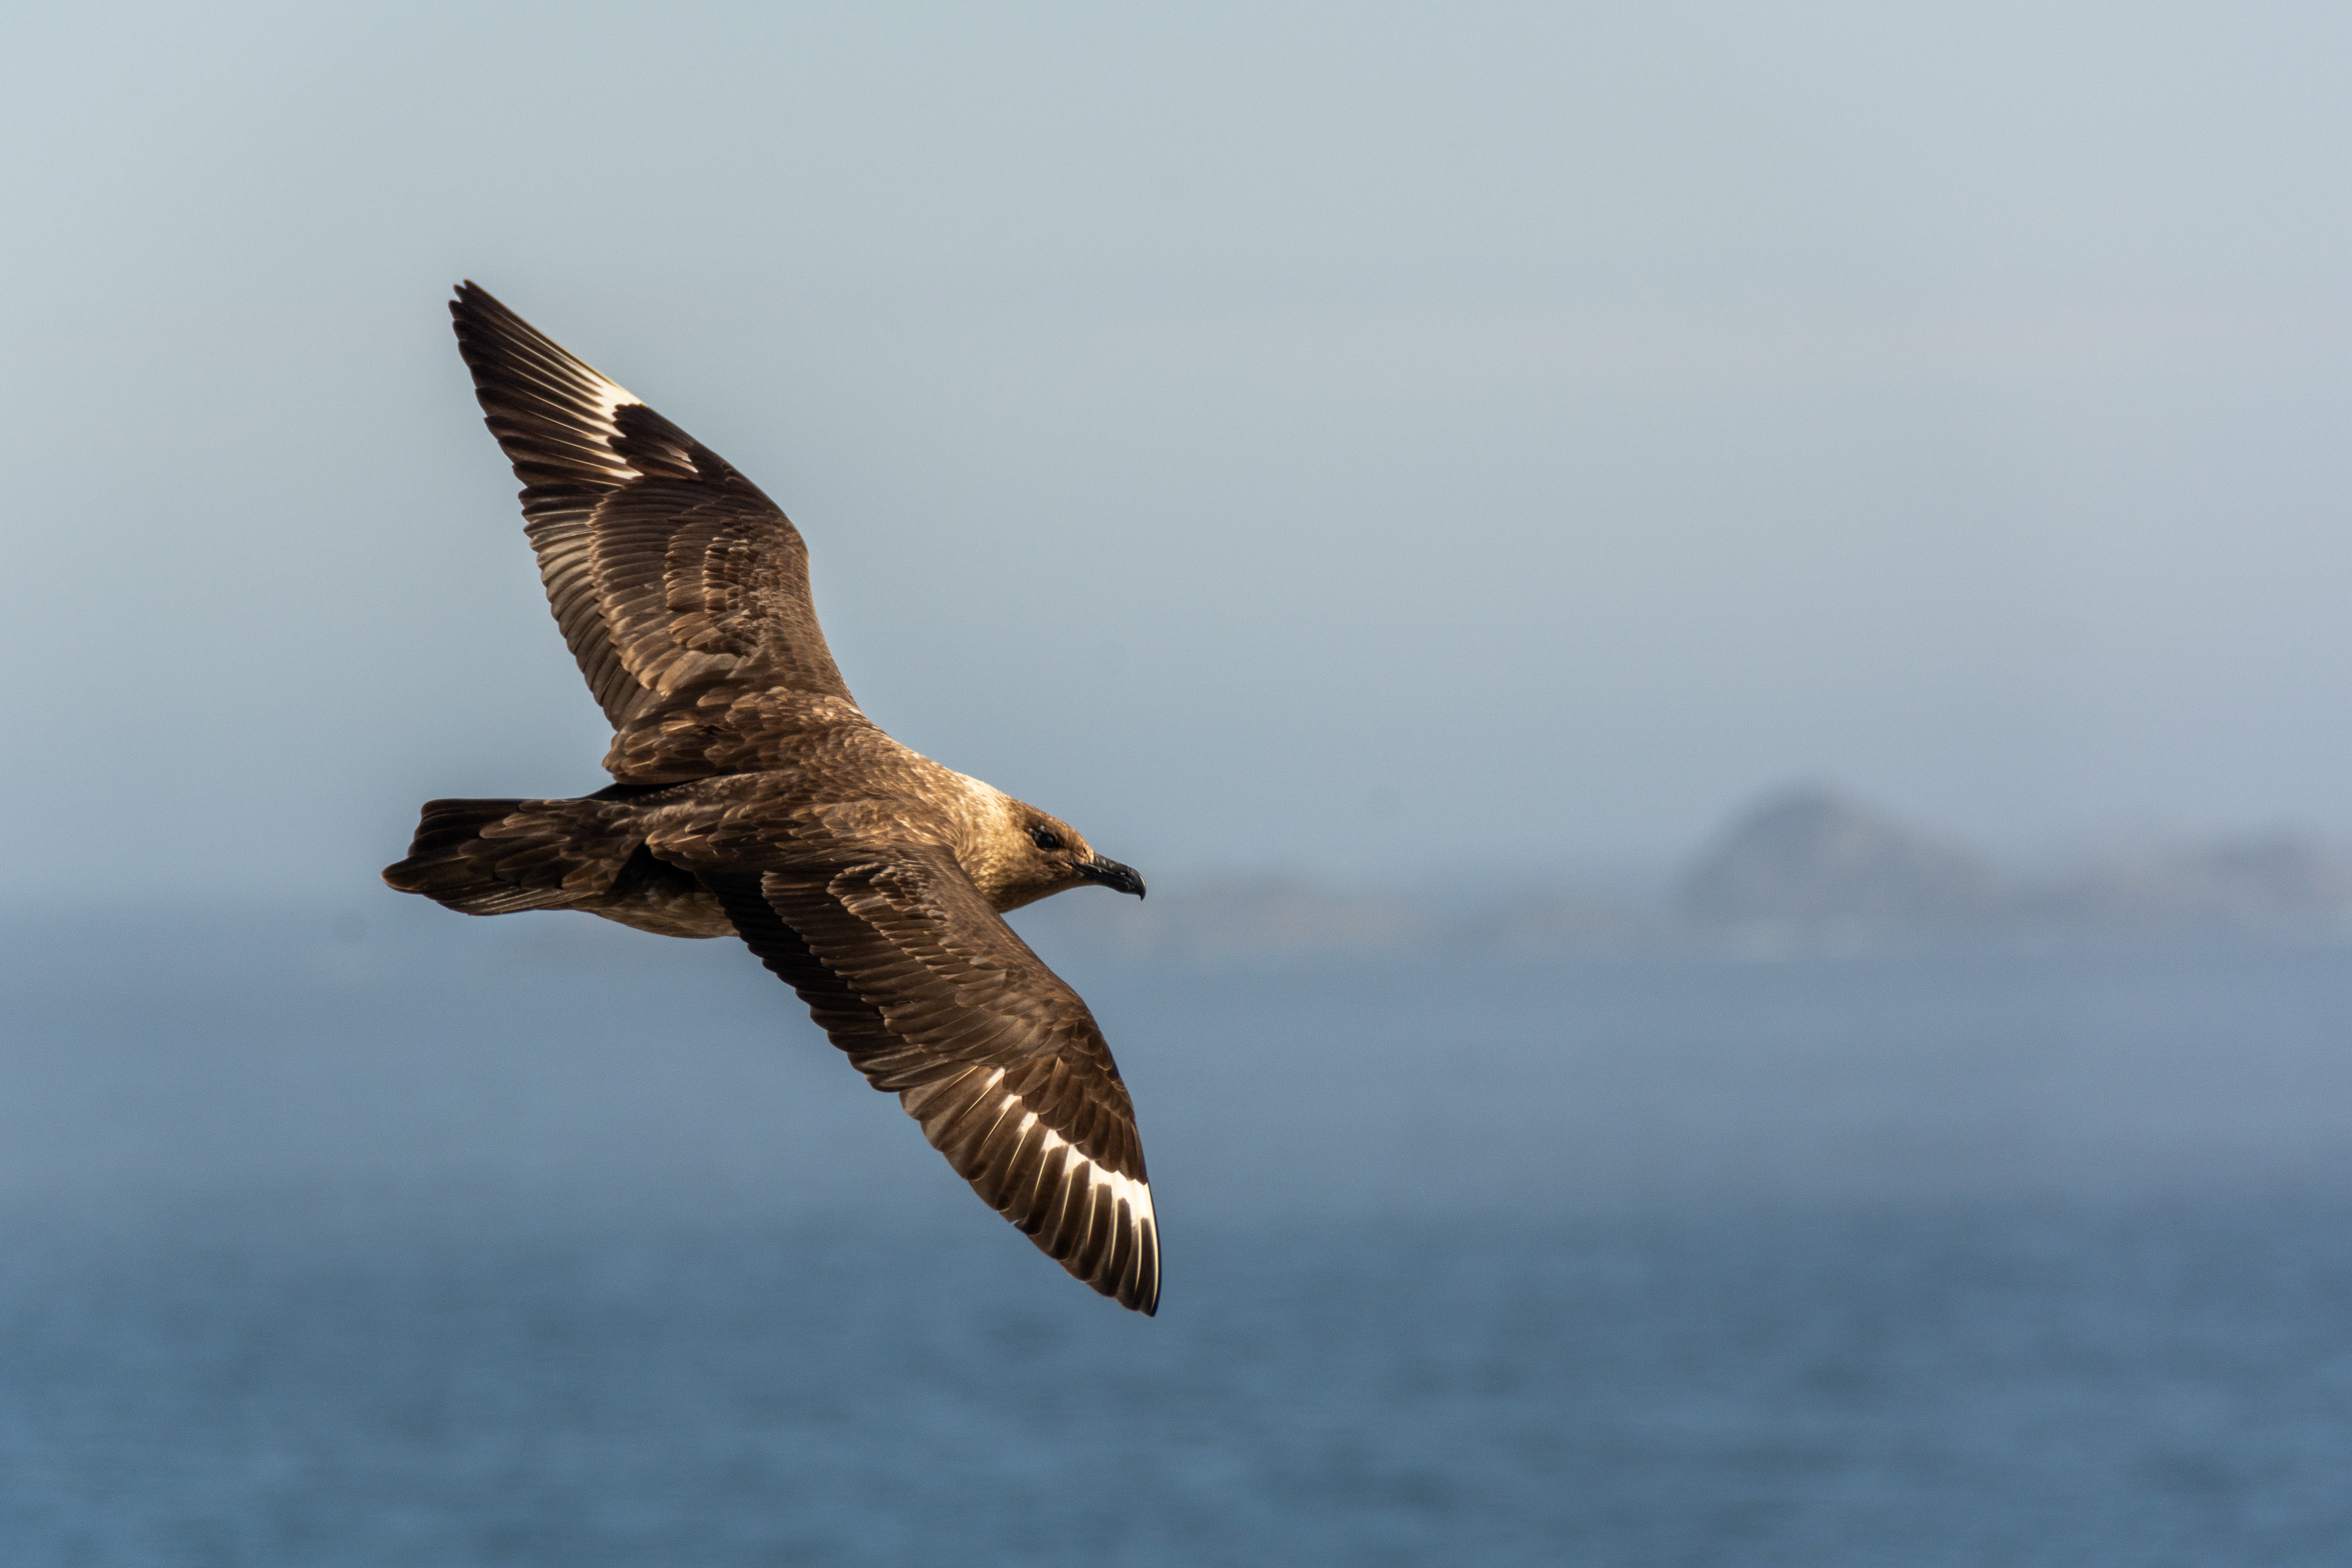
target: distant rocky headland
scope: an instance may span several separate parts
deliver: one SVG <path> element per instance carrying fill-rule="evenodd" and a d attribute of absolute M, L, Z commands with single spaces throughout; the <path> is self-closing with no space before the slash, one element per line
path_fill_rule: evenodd
<path fill-rule="evenodd" d="M 1851 951 L 1959 943 L 2056 944 L 2203 936 L 2301 941 L 2352 939 L 2352 852 L 2315 835 L 2289 830 L 2145 844 L 2035 873 L 2007 868 L 1981 851 L 1821 786 L 1777 791 L 1738 814 L 1687 865 L 1664 894 L 1647 900 L 1597 894 L 1569 885 L 1520 891 L 1496 903 L 1445 913 L 1404 891 L 1344 894 L 1298 878 L 1227 883 L 1156 893 L 1147 904 L 1080 910 L 1043 906 L 1055 942 L 1074 941 L 1131 958 L 1243 963 L 1469 948 L 1526 953 L 1708 950 L 1750 954 Z"/>

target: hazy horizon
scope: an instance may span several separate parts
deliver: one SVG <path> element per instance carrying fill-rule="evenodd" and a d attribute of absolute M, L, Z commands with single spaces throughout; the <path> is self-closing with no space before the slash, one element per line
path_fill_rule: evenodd
<path fill-rule="evenodd" d="M 1759 792 L 1810 778 L 2008 853 L 2163 828 L 2199 832 L 2286 822 L 2352 837 L 2352 732 L 2335 716 L 2351 683 L 2352 204 L 2344 199 L 2351 16 L 2324 6 L 1915 10 L 1813 4 L 1580 14 L 1546 7 L 225 7 L 41 14 L 19 23 L 0 119 L 12 141 L 6 420 L 18 604 L 8 622 L 18 901 L 205 893 L 340 898 L 399 853 L 426 797 L 590 791 L 605 734 L 543 606 L 503 465 L 478 419 L 440 302 L 468 275 L 726 455 L 782 502 L 808 537 L 824 624 L 859 700 L 901 740 L 1079 822 L 1098 844 L 1161 877 L 1262 869 L 1343 879 L 1677 862 Z"/>

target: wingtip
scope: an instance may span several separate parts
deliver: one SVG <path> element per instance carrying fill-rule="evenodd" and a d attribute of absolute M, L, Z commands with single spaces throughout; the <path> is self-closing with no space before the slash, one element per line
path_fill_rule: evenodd
<path fill-rule="evenodd" d="M 1156 1280 L 1147 1294 L 1128 1288 L 1124 1282 L 1116 1281 L 1085 1281 L 1100 1295 L 1112 1301 L 1124 1309 L 1148 1318 L 1156 1317 L 1160 1297 Z"/>
<path fill-rule="evenodd" d="M 1141 1300 L 1132 1308 L 1147 1318 L 1156 1317 L 1160 1299 L 1160 1281 L 1155 1237 L 1150 1264 L 1150 1277 Z"/>
<path fill-rule="evenodd" d="M 454 286 L 448 308 L 454 317 L 510 315 L 501 302 L 486 289 L 470 278 L 464 278 Z"/>
<path fill-rule="evenodd" d="M 1097 1281 L 1096 1288 L 1118 1301 L 1120 1305 L 1149 1318 L 1156 1316 L 1160 1295 L 1160 1261 L 1156 1223 L 1146 1220 L 1138 1236 L 1138 1249 L 1132 1260 L 1113 1277 Z"/>

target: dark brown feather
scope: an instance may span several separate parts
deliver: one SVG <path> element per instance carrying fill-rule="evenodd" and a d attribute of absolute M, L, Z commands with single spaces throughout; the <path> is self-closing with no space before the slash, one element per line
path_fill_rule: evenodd
<path fill-rule="evenodd" d="M 863 854 L 813 855 L 761 876 L 756 903 L 749 882 L 710 879 L 749 946 L 810 1004 L 813 1015 L 877 1089 L 896 1091 L 931 1142 L 983 1198 L 1089 1286 L 1148 1314 L 1157 1307 L 1158 1239 L 1131 1103 L 1091 1012 L 987 904 L 946 851 L 924 846 L 877 846 Z M 1092 1167 L 1126 1181 L 1106 1184 Z M 1046 1152 L 1049 1133 L 1066 1145 Z"/>
<path fill-rule="evenodd" d="M 667 716 L 692 711 L 700 729 L 722 731 L 732 698 L 780 689 L 853 702 L 822 636 L 809 591 L 805 545 L 782 511 L 726 462 L 468 282 L 450 305 L 460 345 L 489 426 L 523 484 L 522 507 L 551 609 L 590 687 L 617 733 L 609 766 L 616 777 L 637 783 L 688 779 L 731 770 L 705 755 L 714 736 L 683 737 L 688 745 L 649 744 Z"/>

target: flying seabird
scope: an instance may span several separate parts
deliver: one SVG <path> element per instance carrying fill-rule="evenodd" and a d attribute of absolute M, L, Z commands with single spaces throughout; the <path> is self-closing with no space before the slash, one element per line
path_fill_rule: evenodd
<path fill-rule="evenodd" d="M 471 915 L 572 908 L 673 937 L 739 936 L 789 987 L 875 1089 L 890 1092 L 978 1194 L 1082 1282 L 1147 1315 L 1156 1311 L 1160 1279 L 1156 1222 L 1131 1102 L 1100 1030 L 1083 1000 L 1000 918 L 1004 912 L 1087 883 L 1142 896 L 1137 872 L 1099 855 L 1068 823 L 905 747 L 866 719 L 835 668 L 811 602 L 805 543 L 781 508 L 717 455 L 467 281 L 449 307 L 488 424 L 522 483 L 521 507 L 552 612 L 614 736 L 604 763 L 615 783 L 580 800 L 437 800 L 425 804 L 407 857 L 383 873 L 389 885 Z"/>

